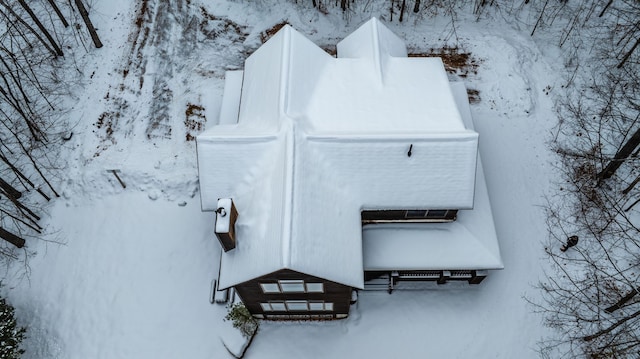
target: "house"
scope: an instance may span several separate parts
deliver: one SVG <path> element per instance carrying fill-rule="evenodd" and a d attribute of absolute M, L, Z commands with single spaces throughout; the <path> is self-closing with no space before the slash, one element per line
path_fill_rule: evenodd
<path fill-rule="evenodd" d="M 444 283 L 451 280 L 465 280 L 472 284 L 480 283 L 490 270 L 503 268 L 478 150 L 478 134 L 473 129 L 465 87 L 460 83 L 450 83 L 440 58 L 409 58 L 404 43 L 374 17 L 337 45 L 337 57 L 331 56 L 289 26 L 285 26 L 246 60 L 244 71 L 227 72 L 219 123 L 196 137 L 202 209 L 216 214 L 215 230 L 224 250 L 220 259 L 219 289 L 233 288 L 254 316 L 267 319 L 330 319 L 347 317 L 353 290 L 382 289 L 390 291 L 407 284 L 429 280 Z"/>

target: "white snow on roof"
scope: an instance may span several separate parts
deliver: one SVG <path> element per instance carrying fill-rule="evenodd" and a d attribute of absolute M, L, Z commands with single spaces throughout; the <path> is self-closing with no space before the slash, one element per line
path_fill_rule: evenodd
<path fill-rule="evenodd" d="M 474 204 L 478 134 L 464 125 L 440 59 L 396 57 L 406 55 L 404 43 L 373 18 L 338 45 L 338 58 L 333 58 L 289 26 L 285 27 L 246 60 L 241 92 L 223 101 L 225 109 L 239 108 L 237 121 L 233 121 L 234 111 L 225 110 L 219 124 L 198 136 L 197 143 L 202 205 L 204 211 L 216 210 L 218 198 L 233 198 L 239 214 L 236 224 L 237 248 L 223 254 L 220 287 L 228 287 L 283 268 L 287 268 L 355 287 L 363 287 L 362 230 L 359 213 L 363 209 L 472 209 Z"/>
<path fill-rule="evenodd" d="M 478 163 L 474 201 L 474 208 L 470 210 L 460 210 L 456 221 L 448 223 L 385 224 L 367 225 L 363 228 L 363 265 L 365 270 L 418 270 L 467 269 L 471 270 L 498 269 L 504 268 L 500 253 L 486 184 L 480 159 Z M 454 94 L 467 124 L 472 128 L 466 91 L 463 83 L 453 83 Z"/>
<path fill-rule="evenodd" d="M 239 107 L 243 78 L 243 71 L 227 71 L 225 74 L 225 81 L 223 99 L 220 110 L 219 124 L 236 124 L 239 116 Z"/>

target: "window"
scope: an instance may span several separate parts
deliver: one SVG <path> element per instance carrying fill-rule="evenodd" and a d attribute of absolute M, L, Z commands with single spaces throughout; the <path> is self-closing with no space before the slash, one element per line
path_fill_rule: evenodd
<path fill-rule="evenodd" d="M 407 211 L 397 210 L 365 210 L 361 212 L 361 219 L 364 221 L 371 221 L 388 220 L 388 221 L 404 219 L 405 213 Z"/>
<path fill-rule="evenodd" d="M 310 301 L 309 304 L 309 310 L 312 311 L 332 311 L 333 309 L 333 303 L 331 302 L 314 301 Z"/>
<path fill-rule="evenodd" d="M 261 306 L 263 311 L 285 311 L 287 310 L 283 301 L 273 301 L 271 302 L 264 302 L 260 303 Z"/>
<path fill-rule="evenodd" d="M 446 218 L 448 214 L 449 211 L 445 210 L 429 210 L 425 216 L 425 217 L 430 218 L 436 219 L 441 218 Z"/>
<path fill-rule="evenodd" d="M 405 219 L 415 219 L 438 220 L 456 220 L 457 210 L 448 210 L 432 209 L 430 210 L 407 210 L 405 213 Z"/>
<path fill-rule="evenodd" d="M 285 293 L 324 293 L 324 284 L 320 282 L 318 283 L 306 283 L 302 280 L 280 280 L 276 283 L 260 283 L 260 286 L 264 294 Z"/>
<path fill-rule="evenodd" d="M 297 300 L 288 300 L 286 301 L 276 301 L 264 302 L 260 303 L 261 307 L 264 312 L 279 311 L 292 311 L 296 312 L 303 311 L 333 311 L 334 303 L 330 302 L 315 301 Z"/>
<path fill-rule="evenodd" d="M 455 221 L 457 216 L 457 210 L 435 209 L 423 210 L 415 209 L 413 210 L 365 210 L 361 212 L 361 218 L 364 223 L 375 223 L 398 222 L 408 221 L 427 222 L 444 222 Z"/>
<path fill-rule="evenodd" d="M 287 309 L 290 311 L 307 311 L 308 309 L 308 302 L 303 300 L 287 300 L 286 303 Z"/>
<path fill-rule="evenodd" d="M 267 294 L 268 293 L 280 293 L 280 289 L 277 283 L 260 283 L 263 293 Z"/>
<path fill-rule="evenodd" d="M 304 280 L 280 280 L 279 283 L 281 289 L 283 293 L 298 292 L 305 292 Z"/>
<path fill-rule="evenodd" d="M 324 292 L 323 283 L 306 283 L 306 289 L 307 293 L 322 293 Z"/>
<path fill-rule="evenodd" d="M 405 214 L 405 218 L 410 219 L 424 218 L 427 216 L 427 212 L 430 212 L 426 210 L 407 210 Z"/>

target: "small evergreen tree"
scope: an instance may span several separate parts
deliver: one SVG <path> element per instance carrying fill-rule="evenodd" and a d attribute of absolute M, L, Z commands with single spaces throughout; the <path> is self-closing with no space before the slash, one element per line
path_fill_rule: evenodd
<path fill-rule="evenodd" d="M 244 304 L 240 302 L 234 304 L 229 307 L 229 311 L 224 320 L 228 320 L 232 321 L 233 327 L 239 329 L 245 338 L 250 338 L 255 335 L 259 327 L 259 323 L 257 319 L 253 317 Z"/>
<path fill-rule="evenodd" d="M 25 332 L 25 328 L 17 327 L 16 320 L 14 314 L 14 308 L 9 304 L 8 304 L 4 298 L 0 298 L 0 359 L 19 359 L 24 350 L 20 348 Z"/>

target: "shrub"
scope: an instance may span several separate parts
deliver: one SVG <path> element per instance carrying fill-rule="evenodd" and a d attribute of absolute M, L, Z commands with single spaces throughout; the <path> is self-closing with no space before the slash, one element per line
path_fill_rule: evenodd
<path fill-rule="evenodd" d="M 257 319 L 253 317 L 243 303 L 235 303 L 229 307 L 229 311 L 224 320 L 228 320 L 232 321 L 233 327 L 239 329 L 244 337 L 249 338 L 253 336 L 257 331 L 259 327 L 259 324 Z"/>
<path fill-rule="evenodd" d="M 16 320 L 14 314 L 14 308 L 9 304 L 8 304 L 4 298 L 0 298 L 0 359 L 18 359 L 24 352 L 24 350 L 20 348 L 26 329 L 21 327 L 17 327 Z"/>

